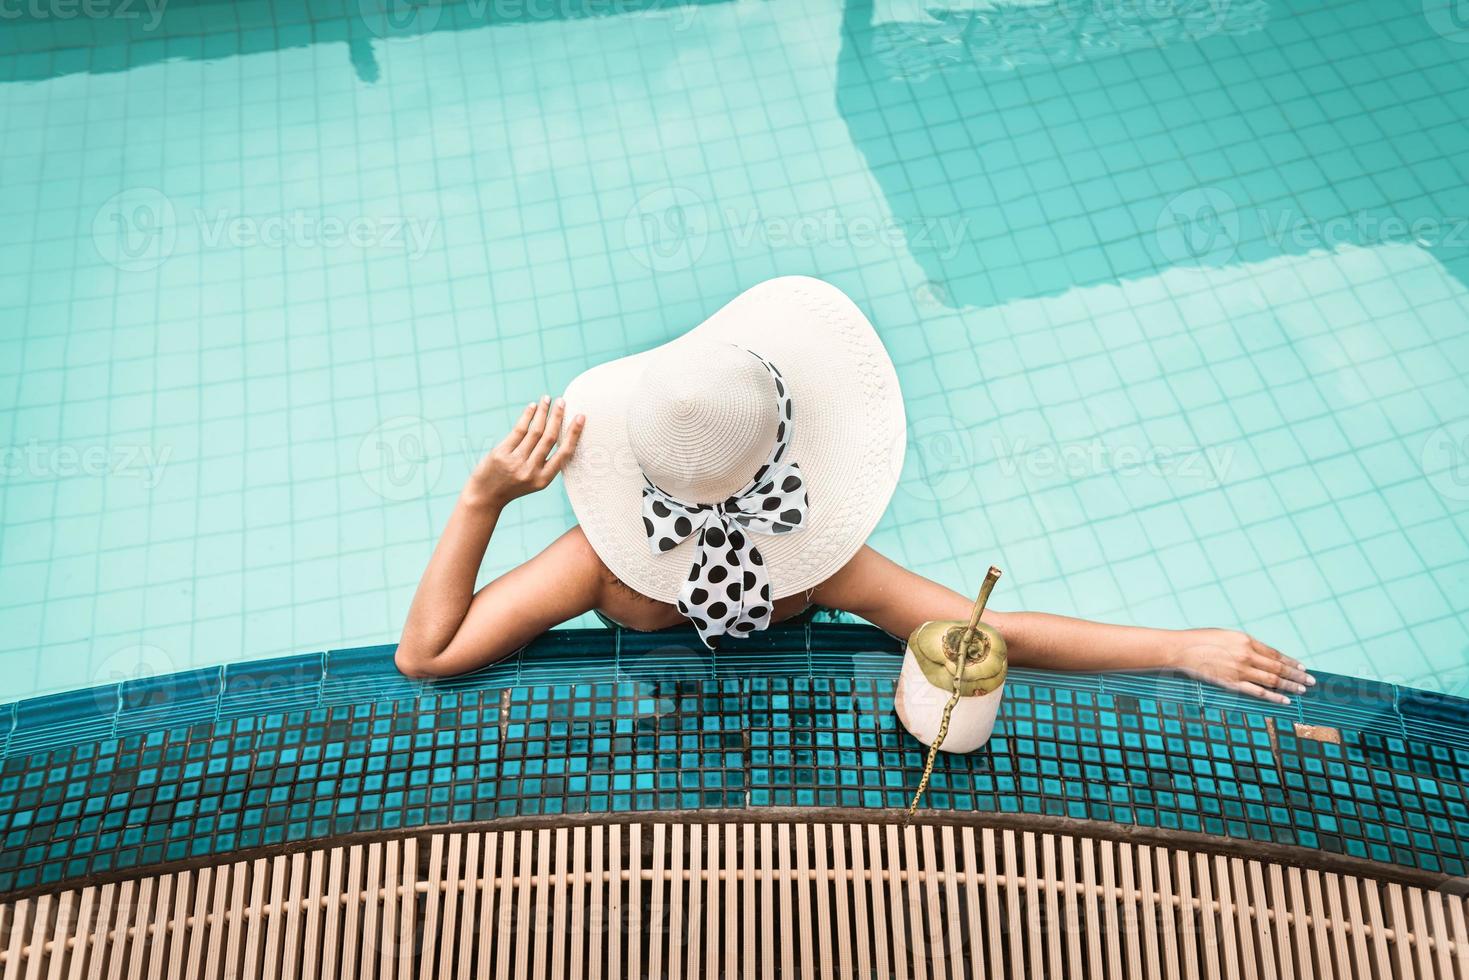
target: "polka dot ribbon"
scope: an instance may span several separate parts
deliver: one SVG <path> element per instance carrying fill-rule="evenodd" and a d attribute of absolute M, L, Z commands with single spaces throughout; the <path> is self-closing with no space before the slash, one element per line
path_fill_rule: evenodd
<path fill-rule="evenodd" d="M 758 469 L 746 487 L 719 504 L 690 504 L 675 499 L 645 477 L 642 511 L 650 548 L 655 553 L 667 552 L 694 534 L 698 535 L 697 555 L 679 595 L 677 609 L 692 622 L 705 646 L 713 649 L 719 636 L 729 633 L 743 636 L 769 627 L 772 603 L 765 562 L 752 540 L 752 533 L 786 534 L 803 528 L 808 508 L 804 479 L 797 464 L 784 459 L 793 434 L 793 405 L 783 380 L 775 365 L 752 353 L 769 371 L 775 383 L 779 409 L 776 439 L 769 461 Z"/>

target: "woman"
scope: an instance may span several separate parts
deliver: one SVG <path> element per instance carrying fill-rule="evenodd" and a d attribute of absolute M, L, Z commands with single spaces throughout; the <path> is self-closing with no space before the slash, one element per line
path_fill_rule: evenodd
<path fill-rule="evenodd" d="M 754 287 L 687 334 L 653 350 L 597 366 L 573 381 L 565 398 L 528 404 L 510 434 L 478 464 L 465 486 L 420 583 L 395 657 L 399 670 L 412 677 L 442 677 L 470 672 L 509 655 L 545 630 L 590 610 L 633 630 L 657 630 L 689 621 L 711 648 L 725 635 L 746 636 L 819 605 L 857 616 L 900 638 L 927 620 L 967 619 L 972 600 L 889 561 L 864 543 L 887 505 L 901 469 L 905 424 L 895 371 L 875 332 L 855 304 L 828 283 L 788 276 Z M 1242 632 L 1222 629 L 1164 630 L 1103 624 L 1039 612 L 990 611 L 983 618 L 1005 637 L 1012 665 L 1079 671 L 1169 669 L 1282 704 L 1314 682 L 1299 663 Z M 475 578 L 500 514 L 516 498 L 546 488 L 559 471 L 580 522 L 539 554 L 474 593 Z"/>

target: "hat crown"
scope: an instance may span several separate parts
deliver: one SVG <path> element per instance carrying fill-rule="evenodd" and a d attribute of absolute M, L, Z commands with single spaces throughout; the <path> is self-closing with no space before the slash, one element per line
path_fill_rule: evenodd
<path fill-rule="evenodd" d="M 731 344 L 696 342 L 677 345 L 654 356 L 630 393 L 626 421 L 628 442 L 646 478 L 674 498 L 689 503 L 719 503 L 742 489 L 768 460 L 774 446 L 779 413 L 774 383 L 767 369 L 752 354 Z"/>

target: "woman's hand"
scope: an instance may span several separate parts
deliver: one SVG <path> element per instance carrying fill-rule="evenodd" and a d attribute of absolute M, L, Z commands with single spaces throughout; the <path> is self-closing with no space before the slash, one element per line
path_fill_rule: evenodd
<path fill-rule="evenodd" d="M 1173 647 L 1171 661 L 1177 668 L 1197 679 L 1281 704 L 1290 704 L 1289 694 L 1302 692 L 1316 683 L 1299 662 L 1240 631 L 1217 629 L 1183 630 L 1170 636 Z"/>
<path fill-rule="evenodd" d="M 471 505 L 502 507 L 509 501 L 547 487 L 575 449 L 586 418 L 578 414 L 569 428 L 566 439 L 553 454 L 562 427 L 565 404 L 559 397 L 552 406 L 549 396 L 543 396 L 539 402 L 528 405 L 510 434 L 480 461 L 471 475 L 463 493 L 464 500 Z"/>

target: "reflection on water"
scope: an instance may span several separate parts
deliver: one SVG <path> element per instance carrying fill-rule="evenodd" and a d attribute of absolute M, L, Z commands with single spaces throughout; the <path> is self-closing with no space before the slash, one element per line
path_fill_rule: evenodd
<path fill-rule="evenodd" d="M 1392 87 L 1400 56 L 1462 79 L 1457 53 L 1421 19 L 1405 18 L 1379 51 L 1358 56 L 1353 95 L 1322 90 L 1322 71 L 1337 77 L 1326 52 L 1284 64 L 1265 0 L 1146 2 L 1082 0 L 990 5 L 845 0 L 835 105 L 900 227 L 962 228 L 963 242 L 907 242 L 928 283 L 925 294 L 955 309 L 995 306 L 1012 299 L 1150 275 L 1170 266 L 1251 262 L 1328 247 L 1414 240 L 1459 277 L 1469 282 L 1469 248 L 1455 247 L 1457 220 L 1469 214 L 1469 196 L 1458 181 L 1445 180 L 1440 153 L 1457 160 L 1469 152 L 1469 130 L 1446 96 L 1433 91 L 1420 102 L 1423 117 L 1457 122 L 1424 136 L 1398 134 L 1392 120 L 1363 106 L 1400 102 Z M 1312 14 L 1291 9 L 1280 21 L 1307 35 L 1328 23 L 1301 22 Z M 1351 5 L 1365 17 L 1371 6 Z"/>
<path fill-rule="evenodd" d="M 1262 29 L 1270 14 L 1268 0 L 1055 0 L 1051 2 L 980 2 L 976 0 L 901 0 L 885 3 L 878 1 L 873 8 L 871 48 L 876 60 L 895 78 L 922 79 L 933 73 L 965 68 L 983 71 L 1007 71 L 1029 63 L 1058 65 L 1093 57 L 1196 40 L 1218 34 L 1242 34 Z"/>

